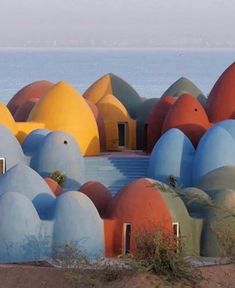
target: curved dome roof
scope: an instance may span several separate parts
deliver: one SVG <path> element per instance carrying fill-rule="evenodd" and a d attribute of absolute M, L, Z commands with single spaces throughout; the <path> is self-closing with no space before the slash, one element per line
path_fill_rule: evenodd
<path fill-rule="evenodd" d="M 80 149 L 75 140 L 70 134 L 60 131 L 50 133 L 41 141 L 38 149 L 32 158 L 31 165 L 38 173 L 44 177 L 56 171 L 60 171 L 61 173 L 65 174 L 67 178 L 64 184 L 64 187 L 72 189 L 78 189 L 84 181 L 84 160 L 81 153 Z"/>
<path fill-rule="evenodd" d="M 0 197 L 0 263 L 36 261 L 40 259 L 35 259 L 35 254 L 39 256 L 41 251 L 32 251 L 35 247 L 35 245 L 33 249 L 33 241 L 39 241 L 40 225 L 40 220 L 38 215 L 32 203 L 28 198 L 23 195 L 19 193 L 12 192 L 8 192 L 1 196 Z M 37 243 L 37 248 L 39 249 L 41 243 Z"/>
<path fill-rule="evenodd" d="M 200 102 L 202 106 L 205 106 L 206 101 L 206 97 L 204 96 L 202 92 L 193 82 L 188 79 L 184 77 L 181 77 L 175 82 L 165 91 L 161 97 L 162 98 L 166 96 L 180 97 L 183 94 L 188 93 L 194 96 Z"/>
<path fill-rule="evenodd" d="M 13 167 L 0 177 L 0 195 L 9 192 L 17 192 L 25 196 L 32 201 L 38 213 L 41 218 L 47 218 L 51 211 L 50 210 L 55 198 L 53 194 L 44 180 L 39 174 L 29 167 L 23 164 L 19 164 Z"/>
<path fill-rule="evenodd" d="M 235 87 L 234 82 L 235 84 L 235 62 L 226 69 L 217 81 L 211 91 L 208 97 L 206 105 L 206 109 L 208 114 L 208 116 L 211 122 L 216 122 L 235 117 Z"/>
<path fill-rule="evenodd" d="M 82 252 L 86 255 L 90 257 L 96 257 L 104 254 L 104 231 L 103 222 L 100 217 L 97 210 L 92 202 L 87 196 L 82 193 L 75 191 L 71 191 L 65 193 L 58 197 L 57 197 L 55 214 L 53 239 L 55 243 L 61 244 L 68 243 L 74 243 L 78 248 Z"/>
<path fill-rule="evenodd" d="M 217 168 L 224 166 L 231 165 L 235 165 L 235 142 L 232 136 L 223 128 L 216 125 L 208 130 L 204 135 L 200 141 L 195 155 L 193 167 L 193 177 L 194 185 L 197 185 L 201 178 L 211 171 Z"/>
<path fill-rule="evenodd" d="M 10 112 L 4 104 L 0 102 L 0 124 L 6 126 L 12 133 L 15 137 L 18 131 L 18 130 L 16 126 L 15 121 Z"/>
<path fill-rule="evenodd" d="M 88 88 L 83 95 L 87 99 L 91 101 L 96 104 L 101 98 L 108 94 L 113 94 L 126 108 L 128 112 L 132 118 L 137 118 L 137 111 L 139 107 L 143 101 L 136 91 L 125 81 L 119 77 L 111 73 L 105 75 L 99 79 Z"/>
<path fill-rule="evenodd" d="M 165 119 L 162 129 L 162 134 L 172 128 L 177 128 L 184 132 L 195 146 L 196 146 L 202 136 L 207 130 L 210 126 L 210 124 L 206 113 L 203 107 L 200 103 L 196 98 L 189 94 L 182 94 L 180 98 L 178 98 L 172 107 L 169 111 Z"/>
<path fill-rule="evenodd" d="M 164 134 L 161 137 L 155 145 L 150 158 L 147 176 L 154 179 L 159 180 L 169 185 L 169 176 L 172 175 L 175 177 L 179 185 L 183 185 L 185 187 L 192 185 L 192 170 L 193 158 L 195 154 L 195 149 L 190 141 L 185 134 L 178 129 L 174 128 L 169 130 Z"/>
<path fill-rule="evenodd" d="M 100 151 L 98 128 L 93 114 L 85 100 L 74 88 L 65 82 L 61 81 L 52 87 L 48 93 L 41 98 L 35 108 L 31 112 L 27 121 L 39 122 L 44 123 L 46 128 L 52 130 L 61 130 L 70 133 L 78 142 L 83 155 L 97 155 Z"/>
<path fill-rule="evenodd" d="M 37 129 L 35 130 L 34 130 L 27 136 L 22 144 L 22 148 L 25 154 L 26 153 L 33 153 L 37 151 L 38 147 L 40 147 L 41 144 L 44 139 L 51 131 L 47 129 Z"/>
<path fill-rule="evenodd" d="M 11 168 L 15 165 L 17 164 L 25 161 L 25 157 L 23 153 L 23 151 L 19 143 L 15 137 L 14 137 L 9 129 L 2 125 L 0 125 L 0 157 L 2 157 L 6 158 L 6 170 L 10 169 Z"/>
<path fill-rule="evenodd" d="M 13 115 L 20 106 L 32 98 L 39 98 L 41 97 L 48 92 L 48 91 L 54 84 L 54 83 L 44 80 L 40 80 L 42 81 L 37 81 L 30 84 L 24 87 L 14 95 L 7 105 L 8 108 L 12 114 Z"/>

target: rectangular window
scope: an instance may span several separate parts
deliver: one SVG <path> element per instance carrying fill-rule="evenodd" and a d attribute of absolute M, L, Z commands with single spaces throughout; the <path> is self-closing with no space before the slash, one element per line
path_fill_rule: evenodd
<path fill-rule="evenodd" d="M 123 251 L 124 255 L 126 255 L 130 253 L 130 249 L 131 235 L 131 224 L 129 223 L 124 223 L 123 230 Z"/>
<path fill-rule="evenodd" d="M 0 158 L 0 175 L 4 174 L 6 171 L 6 163 L 5 158 Z"/>
<path fill-rule="evenodd" d="M 176 242 L 176 249 L 177 251 L 175 252 L 179 253 L 180 249 L 180 229 L 179 222 L 173 222 L 173 228 L 174 238 Z"/>
<path fill-rule="evenodd" d="M 127 135 L 126 126 L 128 124 L 124 123 L 118 123 L 118 135 L 119 143 L 119 147 L 125 147 L 126 145 L 126 133 Z"/>

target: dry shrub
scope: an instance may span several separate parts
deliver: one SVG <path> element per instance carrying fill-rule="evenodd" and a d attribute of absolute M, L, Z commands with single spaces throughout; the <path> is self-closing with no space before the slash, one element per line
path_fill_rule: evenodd
<path fill-rule="evenodd" d="M 182 250 L 182 245 L 183 243 L 181 238 L 175 238 L 172 233 L 168 233 L 164 231 L 160 228 L 154 227 L 156 228 L 150 230 L 144 229 L 140 232 L 137 232 L 135 236 L 135 252 L 133 256 L 133 260 L 135 265 L 144 270 L 152 273 L 162 277 L 168 281 L 180 281 L 185 280 L 189 282 L 191 286 L 195 286 L 201 279 L 201 276 L 198 269 L 191 264 L 184 256 Z"/>

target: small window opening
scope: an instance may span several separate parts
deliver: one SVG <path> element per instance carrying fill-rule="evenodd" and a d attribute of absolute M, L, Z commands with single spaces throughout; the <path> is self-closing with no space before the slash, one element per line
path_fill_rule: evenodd
<path fill-rule="evenodd" d="M 64 144 L 68 144 L 67 139 L 66 141 L 65 139 Z"/>
<path fill-rule="evenodd" d="M 0 175 L 4 174 L 6 171 L 6 159 L 4 158 L 0 158 Z"/>
<path fill-rule="evenodd" d="M 124 229 L 123 233 L 124 239 L 123 238 L 124 242 L 123 249 L 124 255 L 130 254 L 130 250 L 131 234 L 131 224 L 129 223 L 124 223 Z"/>

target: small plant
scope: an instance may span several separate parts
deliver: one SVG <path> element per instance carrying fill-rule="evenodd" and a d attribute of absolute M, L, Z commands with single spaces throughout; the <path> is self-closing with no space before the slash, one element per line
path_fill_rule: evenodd
<path fill-rule="evenodd" d="M 51 178 L 57 182 L 62 188 L 65 181 L 66 181 L 67 177 L 66 175 L 61 173 L 61 172 L 57 170 L 57 171 L 52 172 L 49 176 Z"/>
<path fill-rule="evenodd" d="M 70 242 L 66 242 L 62 244 L 54 244 L 51 257 L 54 264 L 64 268 L 78 268 L 82 265 L 86 265 L 89 264 L 88 258 L 85 255 L 83 251 L 78 249 L 78 245 L 76 243 Z"/>
<path fill-rule="evenodd" d="M 180 281 L 185 280 L 190 283 L 194 287 L 201 279 L 200 274 L 196 268 L 185 258 L 182 252 L 182 239 L 178 238 L 176 239 L 171 233 L 167 232 L 162 229 L 157 227 L 153 227 L 153 229 L 149 230 L 144 229 L 140 232 L 136 233 L 135 238 L 135 252 L 133 256 L 134 264 L 138 267 L 152 273 L 160 276 L 164 278 L 168 281 Z"/>

